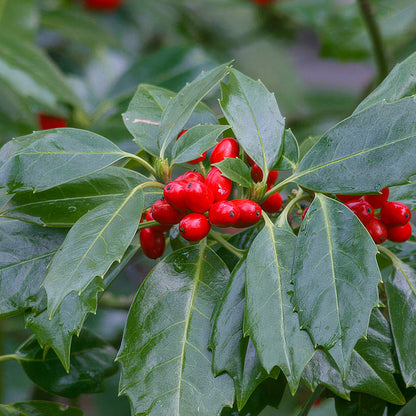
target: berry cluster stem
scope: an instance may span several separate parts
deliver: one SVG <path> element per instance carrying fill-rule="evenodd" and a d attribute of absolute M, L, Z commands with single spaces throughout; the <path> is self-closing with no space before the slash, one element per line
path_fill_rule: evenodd
<path fill-rule="evenodd" d="M 16 354 L 8 354 L 6 355 L 0 355 L 0 362 L 11 360 L 18 360 L 21 358 Z"/>
<path fill-rule="evenodd" d="M 230 243 L 219 233 L 215 231 L 211 230 L 209 234 L 210 238 L 211 237 L 221 245 L 232 253 L 237 257 L 240 259 L 242 258 L 245 252 L 244 251 L 237 248 Z"/>
<path fill-rule="evenodd" d="M 126 153 L 126 157 L 128 157 L 135 160 L 144 167 L 155 177 L 156 177 L 156 171 L 150 163 L 138 156 L 131 153 Z"/>

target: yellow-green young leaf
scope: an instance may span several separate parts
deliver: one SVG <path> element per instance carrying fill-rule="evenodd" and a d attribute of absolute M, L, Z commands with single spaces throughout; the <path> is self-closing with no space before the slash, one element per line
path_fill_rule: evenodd
<path fill-rule="evenodd" d="M 128 169 L 111 166 L 71 182 L 66 183 L 42 192 L 34 193 L 30 191 L 20 192 L 14 195 L 10 201 L 2 206 L 0 201 L 0 216 L 17 219 L 49 227 L 70 227 L 85 214 L 99 205 L 124 195 L 128 195 L 134 187 L 149 180 L 144 176 L 134 171 Z M 148 204 L 144 203 L 147 208 L 153 200 L 162 196 L 160 189 L 155 198 L 146 197 L 147 193 L 145 191 L 145 200 L 149 199 Z"/>
<path fill-rule="evenodd" d="M 228 122 L 232 127 L 237 139 L 246 152 L 261 168 L 263 172 L 269 171 L 278 161 L 281 155 L 285 121 L 280 113 L 275 97 L 260 81 L 256 81 L 233 69 L 230 73 L 228 84 L 221 83 L 222 98 L 220 102 L 223 112 Z"/>
<path fill-rule="evenodd" d="M 72 407 L 64 406 L 60 403 L 51 402 L 43 401 L 29 401 L 27 402 L 21 402 L 8 405 L 0 405 L 0 412 L 2 416 L 73 416 L 83 416 L 84 413 L 79 409 Z"/>
<path fill-rule="evenodd" d="M 346 376 L 353 349 L 359 338 L 366 334 L 371 311 L 378 302 L 378 284 L 381 278 L 376 259 L 377 249 L 370 236 L 356 215 L 341 203 L 317 193 L 303 221 L 298 235 L 292 273 L 294 291 L 292 300 L 298 313 L 301 326 L 308 331 L 315 345 L 328 349 L 342 373 Z"/>
<path fill-rule="evenodd" d="M 125 157 L 127 154 L 107 139 L 94 133 L 82 130 L 70 128 L 61 128 L 35 132 L 30 135 L 18 138 L 8 147 L 9 151 L 4 153 L 7 158 L 0 167 L 0 187 L 7 187 L 9 192 L 31 190 L 39 192 L 82 177 L 102 169 Z"/>
<path fill-rule="evenodd" d="M 63 241 L 66 233 L 60 230 L 48 229 L 14 220 L 0 217 L 0 317 L 3 317 L 20 313 L 30 308 L 36 311 L 41 310 L 45 296 L 44 291 L 39 289 L 48 264 Z"/>
<path fill-rule="evenodd" d="M 416 76 L 415 72 L 416 62 L 416 52 L 410 55 L 410 56 L 400 63 L 396 65 L 390 73 L 376 89 L 358 105 L 354 112 L 354 114 L 370 106 L 383 101 L 392 102 L 396 101 L 404 97 L 416 94 Z"/>
<path fill-rule="evenodd" d="M 157 139 L 162 155 L 168 146 L 177 136 L 181 131 L 196 107 L 205 96 L 216 87 L 219 82 L 229 73 L 229 67 L 225 64 L 217 67 L 207 72 L 203 72 L 194 80 L 181 89 L 169 102 L 164 111 L 160 123 Z"/>
<path fill-rule="evenodd" d="M 181 416 L 186 415 L 217 416 L 223 407 L 232 405 L 234 396 L 233 380 L 225 373 L 214 378 L 211 367 L 211 354 L 207 348 L 211 327 L 210 319 L 216 304 L 220 299 L 229 276 L 227 268 L 220 258 L 202 242 L 200 245 L 187 247 L 174 252 L 161 260 L 148 276 L 140 288 L 130 310 L 117 360 L 121 363 L 122 372 L 120 384 L 120 394 L 128 395 L 132 408 L 132 414 Z"/>
<path fill-rule="evenodd" d="M 38 48 L 30 41 L 24 40 L 13 31 L 4 31 L 0 29 L 0 79 L 8 85 L 16 92 L 27 99 L 32 99 L 45 106 L 51 108 L 55 108 L 60 102 L 79 107 L 80 101 L 68 84 L 63 74 L 42 49 Z"/>
<path fill-rule="evenodd" d="M 416 273 L 410 266 L 396 259 L 393 265 L 393 270 L 385 279 L 385 284 L 391 325 L 398 361 L 403 378 L 407 386 L 416 386 L 416 356 L 414 344 L 414 340 L 416 336 L 416 329 L 415 325 L 416 317 Z"/>
<path fill-rule="evenodd" d="M 290 282 L 291 278 L 290 274 L 296 241 L 296 236 L 292 233 L 280 228 L 275 227 L 266 216 L 264 228 L 256 237 L 249 249 L 246 264 L 246 290 L 244 331 L 252 339 L 261 362 L 267 372 L 271 372 L 274 367 L 278 366 L 286 376 L 292 395 L 296 391 L 304 368 L 313 355 L 314 348 L 307 332 L 300 329 L 298 316 L 293 310 L 293 306 L 290 299 L 293 288 Z"/>
<path fill-rule="evenodd" d="M 16 351 L 20 364 L 27 375 L 32 381 L 43 389 L 50 393 L 65 397 L 74 398 L 82 394 L 103 392 L 103 380 L 117 372 L 117 366 L 114 362 L 116 350 L 96 335 L 85 330 L 72 342 L 72 362 L 68 373 L 62 366 L 58 358 L 52 350 L 44 351 L 39 344 L 34 336 L 26 340 Z"/>
<path fill-rule="evenodd" d="M 280 159 L 274 167 L 275 170 L 295 170 L 297 166 L 300 152 L 298 143 L 291 129 L 286 129 L 283 138 L 283 151 Z"/>
<path fill-rule="evenodd" d="M 81 294 L 96 276 L 103 277 L 114 261 L 120 261 L 133 238 L 137 230 L 143 208 L 144 198 L 140 185 L 135 188 L 126 197 L 120 197 L 101 205 L 90 211 L 78 220 L 70 230 L 63 244 L 53 258 L 42 285 L 46 288 L 48 300 L 48 313 L 51 318 L 61 303 L 68 294 L 74 291 Z"/>
<path fill-rule="evenodd" d="M 300 185 L 318 192 L 346 194 L 363 194 L 379 192 L 384 187 L 403 184 L 407 183 L 412 175 L 416 174 L 415 154 L 416 138 L 416 125 L 415 121 L 416 103 L 414 97 L 407 97 L 390 104 L 383 102 L 375 104 L 355 114 L 341 122 L 326 133 L 310 150 L 301 161 L 295 173 L 294 180 Z"/>
<path fill-rule="evenodd" d="M 214 166 L 218 167 L 223 175 L 241 186 L 248 188 L 253 185 L 253 181 L 251 177 L 250 169 L 241 159 L 237 158 L 232 158 L 226 157 L 220 162 L 214 164 Z"/>
<path fill-rule="evenodd" d="M 230 126 L 214 125 L 198 125 L 193 127 L 183 134 L 174 144 L 172 150 L 172 164 L 185 163 L 189 161 L 200 157 L 202 153 L 210 149 L 216 145 L 218 136 L 224 131 L 228 129 Z"/>
<path fill-rule="evenodd" d="M 257 355 L 253 344 L 248 337 L 244 338 L 243 330 L 245 287 L 245 259 L 242 259 L 235 267 L 230 277 L 223 297 L 217 309 L 213 318 L 213 327 L 210 340 L 210 346 L 213 352 L 213 370 L 216 375 L 225 371 L 233 378 L 236 395 L 237 405 L 239 409 L 243 408 L 253 392 L 262 381 L 269 377 L 267 373 L 262 367 Z M 278 377 L 279 370 L 276 370 L 274 376 Z"/>

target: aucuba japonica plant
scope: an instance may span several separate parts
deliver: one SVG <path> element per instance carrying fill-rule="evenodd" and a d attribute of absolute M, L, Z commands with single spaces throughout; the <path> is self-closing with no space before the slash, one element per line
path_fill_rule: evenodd
<path fill-rule="evenodd" d="M 267 404 L 278 405 L 286 383 L 293 395 L 302 385 L 315 393 L 302 410 L 305 415 L 318 396 L 335 396 L 339 415 L 348 400 L 359 401 L 362 395 L 376 409 L 397 409 L 414 395 L 416 364 L 416 276 L 414 268 L 415 247 L 410 224 L 416 193 L 412 178 L 416 173 L 416 110 L 414 73 L 416 53 L 394 68 L 384 82 L 359 105 L 352 115 L 327 131 L 307 152 L 301 152 L 295 137 L 280 112 L 275 96 L 263 85 L 225 64 L 203 73 L 176 94 L 163 88 L 141 83 L 122 118 L 138 147 L 137 153 L 128 153 L 98 134 L 74 128 L 53 128 L 13 139 L 0 149 L 0 317 L 22 314 L 33 334 L 15 353 L 1 358 L 18 360 L 29 377 L 46 390 L 69 398 L 96 391 L 99 382 L 121 367 L 120 394 L 128 396 L 133 415 L 258 415 Z M 94 334 L 81 329 L 87 314 L 96 312 L 98 300 L 132 258 L 141 254 L 158 260 L 140 287 L 130 308 L 121 345 L 114 363 L 115 350 Z M 202 100 L 220 84 L 220 114 L 215 114 Z M 93 370 L 86 374 L 78 370 L 86 359 Z M 48 381 L 38 376 L 42 371 L 51 373 Z"/>

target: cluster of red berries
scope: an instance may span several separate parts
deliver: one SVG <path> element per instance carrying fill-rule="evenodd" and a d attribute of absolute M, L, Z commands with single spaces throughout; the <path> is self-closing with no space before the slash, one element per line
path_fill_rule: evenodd
<path fill-rule="evenodd" d="M 404 242 L 411 236 L 412 230 L 409 221 L 411 217 L 411 211 L 405 204 L 397 201 L 388 201 L 389 193 L 389 188 L 383 188 L 381 194 L 373 195 L 336 195 L 338 199 L 351 209 L 355 213 L 371 235 L 375 243 L 380 244 L 388 239 L 395 242 Z"/>
<path fill-rule="evenodd" d="M 193 242 L 201 240 L 209 233 L 211 226 L 244 228 L 253 225 L 259 221 L 263 207 L 267 212 L 276 212 L 282 207 L 282 199 L 279 193 L 274 194 L 263 202 L 262 207 L 257 202 L 247 199 L 240 199 L 228 200 L 232 189 L 232 181 L 222 175 L 220 170 L 213 165 L 205 178 L 199 172 L 189 171 L 170 182 L 165 186 L 163 199 L 156 201 L 146 215 L 146 221 L 155 220 L 161 224 L 154 227 L 144 228 L 140 233 L 140 240 L 144 254 L 151 258 L 157 258 L 162 255 L 165 247 L 165 238 L 163 233 L 171 228 L 175 224 L 179 224 L 179 231 L 183 238 Z M 225 138 L 214 147 L 210 157 L 210 164 L 212 165 L 221 161 L 225 158 L 236 158 L 239 154 L 239 143 L 233 138 Z M 254 181 L 261 181 L 263 174 L 261 169 L 250 159 L 252 177 Z M 271 188 L 277 179 L 278 171 L 270 171 L 267 181 L 267 189 Z M 206 151 L 200 157 L 187 163 L 195 164 L 205 159 Z M 182 131 L 178 137 L 186 131 Z"/>

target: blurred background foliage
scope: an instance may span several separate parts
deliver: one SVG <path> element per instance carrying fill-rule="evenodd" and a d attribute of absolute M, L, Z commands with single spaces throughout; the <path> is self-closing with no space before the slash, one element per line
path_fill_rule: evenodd
<path fill-rule="evenodd" d="M 286 122 L 300 141 L 323 134 L 327 128 L 349 115 L 357 105 L 395 65 L 416 49 L 416 2 L 412 0 L 377 0 L 365 1 L 343 0 L 279 0 L 262 6 L 251 0 L 125 0 L 117 10 L 110 12 L 88 10 L 82 0 L 1 0 L 0 5 L 0 146 L 10 139 L 39 129 L 38 116 L 41 112 L 67 119 L 68 126 L 92 130 L 114 141 L 125 150 L 137 151 L 121 117 L 139 83 L 154 84 L 177 91 L 204 70 L 232 60 L 235 67 L 250 76 L 263 81 L 267 88 L 274 92 Z M 146 272 L 153 263 L 141 257 L 130 264 L 112 287 L 97 315 L 87 319 L 87 326 L 118 347 L 127 313 L 126 308 Z M 2 363 L 0 382 L 0 403 L 7 403 L 49 397 L 28 380 L 17 362 Z M 81 406 L 87 415 L 130 415 L 127 398 L 117 398 L 118 373 L 106 381 L 106 393 L 81 397 L 73 404 Z M 4 354 L 13 351 L 27 337 L 19 317 L 0 321 L 0 348 Z M 295 414 L 308 393 L 302 390 L 293 399 L 286 391 L 279 411 L 268 406 L 262 414 L 266 416 Z M 315 416 L 334 414 L 334 399 L 328 399 L 310 413 Z M 218 113 L 218 90 L 206 99 Z M 369 6 L 370 21 L 360 8 L 363 4 Z M 411 402 L 399 413 L 406 416 L 406 410 Z M 113 295 L 117 308 L 112 307 Z"/>

